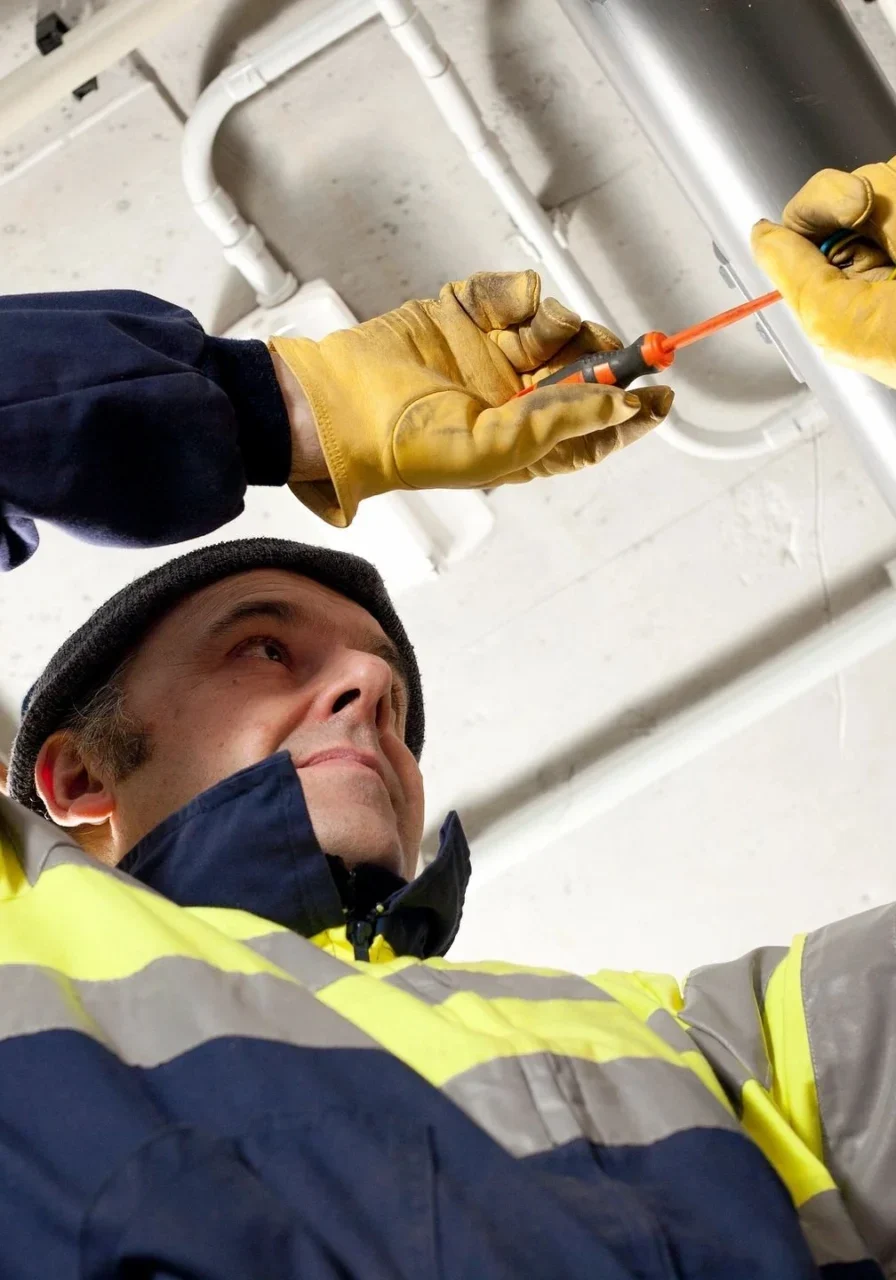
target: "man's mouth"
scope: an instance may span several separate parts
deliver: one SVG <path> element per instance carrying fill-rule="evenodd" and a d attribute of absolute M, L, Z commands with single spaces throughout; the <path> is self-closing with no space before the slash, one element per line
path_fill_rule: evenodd
<path fill-rule="evenodd" d="M 334 747 L 320 751 L 297 762 L 295 766 L 297 770 L 328 764 L 352 764 L 363 767 L 376 773 L 385 785 L 386 780 L 383 766 L 376 754 L 349 747 Z"/>

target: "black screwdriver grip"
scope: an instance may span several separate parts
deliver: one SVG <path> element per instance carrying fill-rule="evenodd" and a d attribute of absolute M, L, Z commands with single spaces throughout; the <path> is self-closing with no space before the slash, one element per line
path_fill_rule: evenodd
<path fill-rule="evenodd" d="M 657 372 L 657 367 L 646 363 L 642 348 L 647 335 L 643 335 L 630 345 L 614 351 L 590 353 L 539 382 L 539 387 L 567 382 L 581 382 L 626 388 L 638 378 Z"/>

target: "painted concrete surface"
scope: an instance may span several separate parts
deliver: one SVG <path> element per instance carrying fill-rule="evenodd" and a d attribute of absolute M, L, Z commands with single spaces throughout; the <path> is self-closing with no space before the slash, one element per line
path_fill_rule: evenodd
<path fill-rule="evenodd" d="M 475 834 L 520 797 L 547 785 L 883 585 L 882 565 L 896 553 L 896 526 L 834 425 L 822 437 L 765 460 L 722 465 L 688 459 L 654 438 L 588 474 L 491 495 L 496 529 L 482 550 L 433 581 L 401 593 L 401 607 L 419 646 L 430 703 L 430 736 L 425 761 L 432 828 L 446 807 L 458 806 Z M 889 649 L 555 846 L 472 895 L 455 955 L 496 955 L 585 968 L 611 964 L 683 970 L 894 897 L 896 652 Z M 325 276 L 362 318 L 480 268 L 530 265 L 511 224 L 473 172 L 387 33 L 374 23 L 232 114 L 216 157 L 221 178 L 300 278 Z M 126 65 L 101 77 L 100 97 L 56 107 L 0 149 L 0 287 L 5 291 L 116 286 L 147 289 L 191 308 L 219 332 L 252 308 L 252 297 L 190 211 L 179 180 L 179 111 L 189 111 L 201 87 L 228 62 L 320 7 L 318 1 L 237 3 L 211 0 L 140 51 L 160 76 L 167 98 Z M 717 273 L 708 238 L 672 180 L 550 2 L 543 0 L 424 0 L 423 5 L 499 136 L 547 206 L 552 207 L 626 333 L 686 323 L 733 301 Z M 165 556 L 87 548 L 50 529 L 35 560 L 0 583 L 0 704 L 7 734 L 17 700 L 55 645 L 110 591 Z M 791 394 L 790 377 L 748 324 L 681 360 L 675 379 L 681 409 L 697 422 L 735 428 L 757 422 Z M 255 493 L 227 536 L 267 530 L 307 539 L 324 533 L 288 494 Z M 0 73 L 27 56 L 31 5 L 7 0 L 0 23 Z M 896 77 L 896 44 L 873 5 L 849 4 L 888 73 Z"/>

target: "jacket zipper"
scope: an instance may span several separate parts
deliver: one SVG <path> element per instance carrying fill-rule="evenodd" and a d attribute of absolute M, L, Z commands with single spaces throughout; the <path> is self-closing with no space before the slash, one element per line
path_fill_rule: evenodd
<path fill-rule="evenodd" d="M 378 919 L 384 914 L 385 908 L 384 903 L 377 903 L 373 911 L 363 918 L 357 918 L 349 914 L 346 925 L 346 936 L 353 948 L 354 958 L 360 961 L 369 962 L 371 945 L 376 933 Z"/>

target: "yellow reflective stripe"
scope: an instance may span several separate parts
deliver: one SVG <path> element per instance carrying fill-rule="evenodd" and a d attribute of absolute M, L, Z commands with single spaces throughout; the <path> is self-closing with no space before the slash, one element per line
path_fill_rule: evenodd
<path fill-rule="evenodd" d="M 55 969 L 71 978 L 85 981 L 125 978 L 164 956 L 196 957 L 227 972 L 284 974 L 277 966 L 162 897 L 126 883 L 101 869 L 75 865 L 61 865 L 44 872 L 29 892 L 3 904 L 0 920 L 0 965 L 27 963 Z"/>
<path fill-rule="evenodd" d="M 756 1143 L 784 1182 L 797 1209 L 819 1193 L 836 1189 L 834 1180 L 824 1165 L 802 1141 L 779 1110 L 769 1093 L 755 1080 L 748 1080 L 742 1090 L 742 1123 L 745 1130 Z"/>
<path fill-rule="evenodd" d="M 761 1149 L 787 1186 L 798 1209 L 815 1196 L 835 1189 L 835 1182 L 823 1162 L 823 1144 L 819 1107 L 804 1007 L 801 976 L 805 938 L 799 936 L 769 979 L 762 1014 L 762 1024 L 772 1070 L 770 1090 L 766 1090 L 758 1081 L 750 1080 L 742 1087 L 743 1127 Z"/>
<path fill-rule="evenodd" d="M 693 1066 L 622 1006 L 604 1001 L 536 1001 L 503 997 L 489 1000 L 467 992 L 457 992 L 439 1005 L 430 1008 L 402 989 L 358 975 L 342 979 L 317 992 L 317 998 L 338 1012 L 437 1086 L 472 1068 L 497 1059 L 546 1052 L 602 1063 L 628 1058 L 660 1059 L 681 1066 Z M 718 1097 L 718 1086 L 710 1090 Z"/>
<path fill-rule="evenodd" d="M 679 985 L 676 979 L 668 975 L 635 971 L 628 973 L 609 971 L 600 971 L 587 979 L 606 991 L 644 1021 L 660 1007 L 674 1015 L 683 1008 L 683 1000 Z"/>
<path fill-rule="evenodd" d="M 0 901 L 13 899 L 26 892 L 30 887 L 18 856 L 13 838 L 7 827 L 0 820 Z"/>
<path fill-rule="evenodd" d="M 243 942 L 271 935 L 291 932 L 286 927 L 271 922 L 244 910 L 228 908 L 208 907 L 189 907 L 182 910 L 206 924 L 215 928 L 232 940 Z"/>
<path fill-rule="evenodd" d="M 802 962 L 806 936 L 802 935 L 796 938 L 785 959 L 779 964 L 768 983 L 763 1013 L 763 1021 L 772 1069 L 771 1095 L 780 1113 L 808 1150 L 820 1163 L 824 1157 L 820 1112 L 802 991 Z"/>

